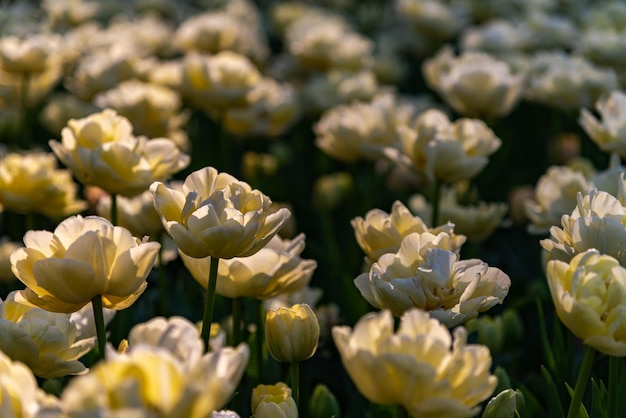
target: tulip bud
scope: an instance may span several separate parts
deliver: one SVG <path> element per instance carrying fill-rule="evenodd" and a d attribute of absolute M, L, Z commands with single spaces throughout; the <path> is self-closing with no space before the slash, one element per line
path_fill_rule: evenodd
<path fill-rule="evenodd" d="M 266 317 L 265 333 L 268 351 L 277 361 L 290 363 L 303 361 L 311 357 L 315 352 L 317 348 L 320 331 L 319 323 L 313 311 L 309 305 L 305 304 L 297 304 L 289 308 L 285 307 L 269 310 Z"/>
<path fill-rule="evenodd" d="M 309 417 L 314 418 L 319 418 L 340 417 L 340 410 L 338 402 L 334 395 L 328 388 L 328 387 L 322 384 L 318 384 L 315 388 L 309 402 Z"/>
<path fill-rule="evenodd" d="M 508 389 L 501 392 L 496 396 L 490 400 L 481 418 L 513 418 L 520 415 L 520 411 L 525 407 L 525 399 L 523 393 L 519 390 Z"/>
<path fill-rule="evenodd" d="M 274 385 L 259 385 L 252 390 L 251 408 L 254 413 L 255 418 L 298 418 L 298 412 L 296 404 L 291 395 L 291 389 L 285 384 L 281 382 Z"/>

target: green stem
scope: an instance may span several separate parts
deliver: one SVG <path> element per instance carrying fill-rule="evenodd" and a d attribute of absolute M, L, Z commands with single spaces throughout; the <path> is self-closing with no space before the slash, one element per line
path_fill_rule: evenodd
<path fill-rule="evenodd" d="M 578 418 L 582 401 L 593 363 L 596 351 L 595 349 L 589 346 L 585 346 L 584 356 L 580 368 L 573 396 L 572 397 L 568 413 L 567 418 Z"/>
<path fill-rule="evenodd" d="M 438 226 L 438 222 L 440 209 L 441 193 L 441 182 L 437 180 L 434 180 L 433 187 L 433 192 L 431 200 L 432 212 L 431 227 L 435 227 Z"/>
<path fill-rule="evenodd" d="M 210 349 L 209 343 L 210 332 L 213 316 L 213 312 L 215 300 L 215 295 L 217 279 L 217 274 L 219 262 L 219 258 L 215 257 L 211 257 L 210 262 L 210 269 L 208 281 L 206 299 L 204 308 L 203 319 L 201 334 L 203 340 L 205 344 L 205 350 L 207 353 Z"/>
<path fill-rule="evenodd" d="M 241 298 L 232 298 L 232 326 L 233 346 L 236 347 L 242 340 L 242 329 L 241 325 L 242 313 L 242 307 Z"/>
<path fill-rule="evenodd" d="M 620 378 L 619 374 L 620 368 L 620 362 L 624 360 L 620 357 L 613 356 L 609 356 L 609 371 L 608 394 L 608 418 L 618 418 L 618 401 L 620 394 L 618 391 L 619 387 L 618 387 Z"/>
<path fill-rule="evenodd" d="M 118 224 L 118 213 L 117 196 L 116 194 L 112 194 L 110 195 L 111 201 L 111 222 L 114 226 Z"/>
<path fill-rule="evenodd" d="M 299 410 L 299 391 L 300 369 L 300 362 L 295 362 L 290 363 L 291 386 L 292 392 L 292 396 Z"/>
<path fill-rule="evenodd" d="M 265 311 L 263 301 L 254 298 L 255 309 L 254 310 L 254 317 L 256 328 L 256 334 L 255 343 L 257 366 L 257 372 L 259 377 L 259 381 L 262 383 L 263 374 L 264 354 L 264 331 L 265 327 L 264 325 Z"/>
<path fill-rule="evenodd" d="M 92 305 L 94 316 L 98 346 L 99 355 L 102 360 L 106 359 L 105 358 L 106 342 L 106 336 L 105 327 L 102 304 L 102 295 L 97 295 L 92 298 Z"/>

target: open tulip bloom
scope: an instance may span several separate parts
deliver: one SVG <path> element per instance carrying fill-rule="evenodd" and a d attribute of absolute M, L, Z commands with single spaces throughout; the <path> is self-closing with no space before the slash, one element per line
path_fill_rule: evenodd
<path fill-rule="evenodd" d="M 91 301 L 94 305 L 100 352 L 104 354 L 104 325 L 102 315 L 102 307 L 118 310 L 125 309 L 134 303 L 147 287 L 146 278 L 154 265 L 160 247 L 160 243 L 138 240 L 126 228 L 113 226 L 106 218 L 73 216 L 60 223 L 54 231 L 28 231 L 24 237 L 25 247 L 17 250 L 10 256 L 13 273 L 28 287 L 16 294 L 16 300 L 53 312 L 69 313 L 77 311 Z"/>

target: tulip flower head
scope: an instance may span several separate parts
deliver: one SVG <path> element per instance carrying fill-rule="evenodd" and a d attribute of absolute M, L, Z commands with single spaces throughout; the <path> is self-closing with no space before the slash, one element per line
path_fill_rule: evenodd
<path fill-rule="evenodd" d="M 264 194 L 226 173 L 219 173 L 212 166 L 190 173 L 180 189 L 173 189 L 160 182 L 153 183 L 150 189 L 153 194 L 155 208 L 159 214 L 165 229 L 175 241 L 181 251 L 190 257 L 201 258 L 209 256 L 219 258 L 245 257 L 254 254 L 267 244 L 287 220 L 290 215 L 289 209 L 283 208 L 274 213 L 270 213 L 271 200 Z"/>
<path fill-rule="evenodd" d="M 142 294 L 147 285 L 146 278 L 154 264 L 160 247 L 160 243 L 143 241 L 134 237 L 126 228 L 114 226 L 106 219 L 95 216 L 83 217 L 79 215 L 68 218 L 59 224 L 54 232 L 44 231 L 28 231 L 24 237 L 25 247 L 17 250 L 10 257 L 13 273 L 28 287 L 16 294 L 16 299 L 53 312 L 69 313 L 77 311 L 88 303 L 96 296 L 101 295 L 103 307 L 118 310 L 127 308 Z"/>

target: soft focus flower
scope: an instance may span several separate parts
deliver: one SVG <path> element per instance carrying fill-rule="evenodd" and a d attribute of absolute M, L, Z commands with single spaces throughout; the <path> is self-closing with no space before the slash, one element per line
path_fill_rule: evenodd
<path fill-rule="evenodd" d="M 265 334 L 268 351 L 276 361 L 292 363 L 302 361 L 312 357 L 317 348 L 320 332 L 320 327 L 314 312 L 308 304 L 296 304 L 290 308 L 284 307 L 268 311 L 266 316 L 265 329 Z"/>
<path fill-rule="evenodd" d="M 57 168 L 56 159 L 52 153 L 35 151 L 26 153 L 9 153 L 0 159 L 0 205 L 6 210 L 24 214 L 38 213 L 53 218 L 58 218 L 83 211 L 86 207 L 86 202 L 76 199 L 77 187 L 68 170 Z"/>
<path fill-rule="evenodd" d="M 325 210 L 331 210 L 338 207 L 350 199 L 354 186 L 353 176 L 349 172 L 343 171 L 324 175 L 319 175 L 315 180 L 313 185 L 312 198 L 313 205 L 317 208 Z"/>
<path fill-rule="evenodd" d="M 59 159 L 70 168 L 78 180 L 85 185 L 96 185 L 111 193 L 129 197 L 137 195 L 147 190 L 152 182 L 165 179 L 189 165 L 190 157 L 186 154 L 182 153 L 173 141 L 165 138 L 149 139 L 145 137 L 133 137 L 132 126 L 128 120 L 109 108 L 101 112 L 79 120 L 72 119 L 62 131 L 62 141 L 49 140 L 49 144 Z"/>
<path fill-rule="evenodd" d="M 301 65 L 309 70 L 326 71 L 337 69 L 352 71 L 357 71 L 371 66 L 372 60 L 373 43 L 364 36 L 349 29 L 349 27 L 341 21 L 336 19 L 327 19 L 325 15 L 310 14 L 298 20 L 288 28 L 285 38 L 286 45 L 290 53 L 295 56 Z"/>
<path fill-rule="evenodd" d="M 60 411 L 58 408 L 58 400 L 55 398 L 46 394 L 38 387 L 38 383 L 30 370 L 23 364 L 19 362 L 14 362 L 2 352 L 0 350 L 0 392 L 2 395 L 0 398 L 0 412 L 3 417 L 9 417 L 32 418 L 47 416 L 55 417 L 60 415 Z"/>
<path fill-rule="evenodd" d="M 39 116 L 39 120 L 48 131 L 56 135 L 65 127 L 70 119 L 81 119 L 99 111 L 98 107 L 88 102 L 82 100 L 70 93 L 64 92 L 62 93 L 55 93 L 48 99 Z"/>
<path fill-rule="evenodd" d="M 196 258 L 212 257 L 227 258 L 250 256 L 265 246 L 287 220 L 290 214 L 289 210 L 285 208 L 280 209 L 275 213 L 270 214 L 271 200 L 259 191 L 250 187 L 247 183 L 239 181 L 227 173 L 218 173 L 214 167 L 207 167 L 189 174 L 180 190 L 172 189 L 159 182 L 153 183 L 150 189 L 153 194 L 155 206 L 161 217 L 164 228 L 172 237 L 184 254 Z"/>
<path fill-rule="evenodd" d="M 424 62 L 423 69 L 425 77 L 429 85 L 440 94 L 453 109 L 462 114 L 471 117 L 481 117 L 486 118 L 506 116 L 517 102 L 521 95 L 525 79 L 525 73 L 521 71 L 515 71 L 505 62 L 484 53 L 474 52 L 468 52 L 458 57 L 453 56 L 452 47 L 445 47 L 434 57 Z"/>
<path fill-rule="evenodd" d="M 531 51 L 542 50 L 570 50 L 579 42 L 579 28 L 572 20 L 565 16 L 554 14 L 550 14 L 543 12 L 530 13 L 528 17 L 521 22 L 520 31 L 524 38 L 525 48 Z"/>
<path fill-rule="evenodd" d="M 434 0 L 399 0 L 394 3 L 395 10 L 410 26 L 414 30 L 418 33 L 432 40 L 430 43 L 450 39 L 464 26 L 466 19 L 462 5 L 449 5 L 445 3 Z"/>
<path fill-rule="evenodd" d="M 397 130 L 400 140 L 399 149 L 391 147 L 385 149 L 386 155 L 398 163 L 412 168 L 429 179 L 449 183 L 471 178 L 477 175 L 488 163 L 488 157 L 500 147 L 501 141 L 482 120 L 462 118 L 452 123 L 442 111 L 432 109 L 422 113 L 415 121 L 412 127 L 404 125 L 399 126 Z"/>
<path fill-rule="evenodd" d="M 10 256 L 12 252 L 22 247 L 21 243 L 14 242 L 10 240 L 8 236 L 4 236 L 0 238 L 0 283 L 8 283 L 13 282 L 17 280 L 11 269 Z"/>
<path fill-rule="evenodd" d="M 240 417 L 235 411 L 227 410 L 223 410 L 219 411 L 213 411 L 209 417 L 210 418 L 240 418 Z"/>
<path fill-rule="evenodd" d="M 454 224 L 455 233 L 461 235 L 465 235 L 469 241 L 480 241 L 485 239 L 490 236 L 497 228 L 505 223 L 503 219 L 508 210 L 508 204 L 500 202 L 484 202 L 480 201 L 472 205 L 463 205 L 459 204 L 456 191 L 452 188 L 443 188 L 441 195 L 440 210 L 437 223 L 450 222 Z M 409 206 L 412 212 L 424 219 L 432 219 L 432 207 L 422 195 L 413 195 L 409 200 Z"/>
<path fill-rule="evenodd" d="M 249 57 L 256 61 L 264 60 L 268 53 L 264 30 L 257 24 L 247 24 L 242 17 L 223 11 L 207 12 L 193 16 L 182 22 L 175 34 L 174 41 L 183 51 L 196 51 L 214 54 L 227 50 L 235 52 Z"/>
<path fill-rule="evenodd" d="M 354 218 L 351 222 L 357 242 L 368 258 L 370 263 L 375 262 L 383 254 L 397 252 L 404 237 L 412 233 L 426 234 L 433 240 L 438 240 L 443 244 L 451 251 L 459 253 L 462 245 L 465 241 L 465 236 L 454 234 L 454 224 L 449 222 L 432 229 L 418 216 L 414 216 L 405 205 L 399 201 L 395 201 L 389 214 L 379 209 L 373 209 L 366 213 L 365 218 L 359 217 Z M 448 235 L 444 240 L 440 234 Z"/>
<path fill-rule="evenodd" d="M 116 197 L 117 203 L 117 224 L 129 230 L 134 236 L 139 237 L 149 236 L 152 239 L 157 239 L 163 231 L 161 220 L 154 206 L 151 192 L 147 190 L 139 195 L 129 198 L 121 196 Z M 96 209 L 98 215 L 110 220 L 111 212 L 111 196 L 107 194 L 98 199 Z"/>
<path fill-rule="evenodd" d="M 305 242 L 305 234 L 300 234 L 292 240 L 285 240 L 275 235 L 263 248 L 251 256 L 222 260 L 218 267 L 216 293 L 229 298 L 248 297 L 259 299 L 266 299 L 274 297 L 282 293 L 290 293 L 301 289 L 308 284 L 317 265 L 316 261 L 302 259 L 299 254 L 304 250 Z M 207 287 L 207 272 L 210 266 L 210 257 L 204 258 L 193 258 L 180 252 L 181 257 L 185 265 L 192 275 L 203 287 Z"/>
<path fill-rule="evenodd" d="M 359 391 L 371 402 L 383 404 L 403 405 L 412 417 L 437 416 L 450 418 L 475 416 L 479 411 L 477 405 L 491 395 L 497 384 L 497 378 L 489 373 L 491 356 L 487 348 L 480 345 L 466 344 L 467 332 L 461 327 L 454 330 L 454 342 L 448 329 L 437 320 L 429 318 L 428 313 L 413 308 L 402 316 L 398 330 L 394 335 L 393 318 L 389 311 L 368 314 L 359 320 L 353 330 L 345 326 L 333 327 L 333 337 L 342 359 L 342 363 Z"/>
<path fill-rule="evenodd" d="M 59 37 L 54 34 L 47 34 L 42 33 L 21 39 L 15 36 L 7 36 L 0 39 L 0 67 L 2 70 L 10 73 L 29 74 L 42 72 L 52 65 L 56 56 L 56 50 L 59 46 Z"/>
<path fill-rule="evenodd" d="M 294 399 L 291 397 L 291 389 L 285 384 L 281 382 L 273 385 L 258 385 L 252 389 L 251 409 L 256 418 L 298 418 L 298 409 Z"/>
<path fill-rule="evenodd" d="M 370 70 L 364 70 L 356 72 L 351 72 L 339 70 L 331 70 L 331 71 L 316 75 L 310 79 L 303 88 L 304 107 L 311 113 L 317 113 L 325 110 L 337 105 L 359 101 L 368 101 L 372 99 L 378 91 L 379 87 L 374 73 Z"/>
<path fill-rule="evenodd" d="M 608 28 L 607 25 L 586 28 L 583 33 L 577 45 L 576 51 L 595 64 L 601 66 L 615 69 L 622 86 L 626 80 L 626 49 L 625 28 L 617 29 Z"/>
<path fill-rule="evenodd" d="M 370 102 L 359 102 L 333 107 L 324 113 L 314 127 L 316 135 L 316 145 L 327 154 L 336 159 L 347 162 L 352 162 L 362 159 L 372 160 L 381 157 L 384 147 L 392 145 L 396 139 L 395 130 L 398 119 L 396 100 L 392 95 L 382 95 L 375 98 Z"/>
<path fill-rule="evenodd" d="M 161 244 L 154 242 L 145 242 L 133 237 L 129 231 L 122 227 L 113 226 L 108 220 L 97 216 L 82 217 L 78 215 L 66 219 L 57 226 L 53 233 L 46 231 L 28 231 L 24 237 L 25 248 L 18 249 L 11 256 L 13 273 L 28 287 L 17 294 L 16 300 L 23 301 L 49 311 L 67 313 L 77 311 L 88 303 L 95 297 L 101 295 L 103 307 L 118 310 L 127 308 L 141 295 L 147 286 L 146 278 L 155 262 Z"/>
<path fill-rule="evenodd" d="M 577 202 L 576 197 L 578 192 L 590 190 L 590 182 L 582 173 L 566 166 L 557 167 L 553 166 L 548 169 L 547 173 L 540 178 L 535 189 L 535 201 L 525 201 L 525 212 L 531 222 L 528 226 L 528 232 L 535 234 L 544 234 L 548 232 L 550 227 L 559 224 L 562 215 L 569 213 L 573 210 Z"/>
<path fill-rule="evenodd" d="M 11 292 L 4 301 L 0 301 L 0 350 L 15 361 L 19 361 L 27 365 L 35 375 L 43 378 L 87 373 L 87 369 L 78 359 L 94 347 L 96 342 L 95 333 L 88 335 L 80 335 L 78 326 L 69 314 L 53 313 L 19 303 L 15 301 L 15 292 Z"/>
<path fill-rule="evenodd" d="M 515 52 L 521 52 L 524 47 L 524 38 L 518 25 L 508 20 L 500 18 L 495 18 L 475 27 L 470 27 L 464 30 L 460 40 L 461 50 L 465 52 L 470 51 L 480 51 L 502 57 Z"/>
<path fill-rule="evenodd" d="M 547 275 L 549 287 L 558 316 L 568 329 L 585 343 L 610 356 L 626 356 L 626 319 L 623 307 L 626 302 L 626 269 L 620 265 L 619 261 L 594 249 L 590 249 L 573 257 L 569 263 L 558 260 L 549 261 L 547 267 Z"/>
<path fill-rule="evenodd" d="M 43 0 L 42 7 L 47 11 L 47 17 L 52 27 L 59 28 L 76 26 L 96 16 L 101 6 L 97 2 L 78 0 Z"/>
<path fill-rule="evenodd" d="M 147 346 L 140 346 L 127 354 L 115 356 L 105 362 L 98 363 L 88 374 L 72 380 L 64 391 L 61 399 L 64 413 L 74 417 L 109 416 L 119 415 L 146 416 L 161 418 L 190 417 L 195 418 L 205 417 L 222 407 L 235 390 L 244 372 L 249 356 L 249 349 L 244 343 L 235 348 L 227 347 L 217 351 L 205 354 L 191 369 L 185 370 L 179 361 L 166 350 Z"/>
<path fill-rule="evenodd" d="M 599 100 L 595 104 L 596 108 L 600 116 L 600 120 L 595 118 L 587 109 L 582 109 L 579 120 L 580 124 L 592 140 L 605 152 L 618 152 L 622 157 L 626 157 L 626 94 L 620 91 L 612 91 L 609 95 Z"/>
<path fill-rule="evenodd" d="M 187 53 L 182 64 L 183 75 L 180 88 L 183 95 L 191 104 L 209 113 L 216 111 L 221 111 L 227 108 L 245 106 L 247 99 L 247 95 L 261 79 L 261 75 L 258 70 L 250 60 L 244 56 L 230 51 L 224 51 L 210 56 L 197 53 Z"/>
<path fill-rule="evenodd" d="M 113 88 L 102 93 L 95 97 L 94 102 L 102 108 L 112 108 L 120 115 L 128 119 L 133 127 L 133 132 L 138 135 L 144 135 L 151 138 L 160 137 L 167 137 L 180 131 L 187 118 L 185 114 L 180 112 L 182 104 L 180 97 L 175 91 L 166 86 L 139 81 L 134 79 L 122 82 Z"/>
<path fill-rule="evenodd" d="M 263 78 L 247 93 L 246 106 L 227 109 L 224 115 L 224 127 L 231 132 L 243 136 L 253 136 L 276 137 L 285 132 L 293 123 L 299 115 L 300 108 L 295 89 L 290 84 L 281 84 L 271 79 Z"/>
<path fill-rule="evenodd" d="M 67 89 L 83 100 L 90 101 L 99 93 L 113 88 L 121 82 L 127 80 L 140 77 L 143 72 L 145 72 L 146 62 L 147 61 L 130 48 L 111 47 L 110 49 L 94 51 L 81 58 L 71 76 L 66 79 L 64 84 Z"/>
<path fill-rule="evenodd" d="M 384 254 L 371 266 L 370 271 L 359 275 L 354 281 L 362 296 L 371 304 L 380 309 L 388 309 L 396 316 L 400 316 L 410 308 L 417 307 L 429 312 L 431 316 L 438 319 L 449 328 L 464 323 L 497 304 L 502 303 L 507 294 L 511 283 L 509 277 L 499 269 L 491 267 L 477 259 L 459 261 L 456 253 L 439 247 L 436 241 L 430 241 L 418 233 L 411 233 L 404 238 L 397 253 Z"/>
<path fill-rule="evenodd" d="M 531 60 L 528 81 L 524 94 L 526 99 L 530 101 L 542 103 L 554 108 L 567 111 L 576 111 L 582 107 L 589 107 L 602 96 L 618 88 L 618 82 L 615 72 L 610 69 L 603 69 L 595 66 L 582 57 L 571 56 L 561 52 L 539 52 Z"/>
<path fill-rule="evenodd" d="M 551 259 L 569 262 L 576 255 L 590 249 L 597 249 L 600 253 L 615 257 L 622 265 L 626 266 L 626 227 L 624 223 L 626 210 L 619 199 L 606 192 L 593 189 L 583 195 L 580 191 L 577 195 L 577 204 L 570 215 L 563 215 L 561 222 L 561 228 L 555 226 L 550 229 L 550 239 L 545 239 L 540 242 L 542 247 L 548 251 Z"/>

